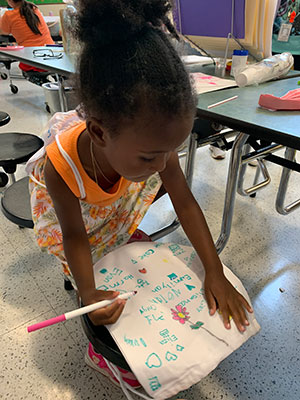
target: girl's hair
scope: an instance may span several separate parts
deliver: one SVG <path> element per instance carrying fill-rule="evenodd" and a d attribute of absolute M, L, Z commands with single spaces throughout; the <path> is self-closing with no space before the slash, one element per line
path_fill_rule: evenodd
<path fill-rule="evenodd" d="M 37 34 L 41 35 L 41 33 L 38 27 L 40 23 L 39 17 L 36 15 L 34 11 L 37 7 L 32 3 L 28 2 L 25 0 L 11 0 L 16 4 L 21 3 L 21 5 L 19 9 L 20 13 L 21 16 L 24 17 L 28 26 L 34 34 L 39 35 Z"/>
<path fill-rule="evenodd" d="M 78 83 L 77 87 L 79 99 L 82 103 L 85 114 L 100 118 L 112 131 L 116 131 L 117 124 L 122 117 L 133 118 L 139 111 L 145 107 L 151 111 L 163 113 L 169 116 L 195 111 L 195 101 L 188 75 L 178 55 L 168 37 L 163 31 L 163 27 L 174 37 L 178 39 L 178 35 L 167 16 L 172 7 L 171 2 L 166 0 L 80 0 L 76 32 L 78 40 L 82 42 L 82 48 L 79 60 Z"/>

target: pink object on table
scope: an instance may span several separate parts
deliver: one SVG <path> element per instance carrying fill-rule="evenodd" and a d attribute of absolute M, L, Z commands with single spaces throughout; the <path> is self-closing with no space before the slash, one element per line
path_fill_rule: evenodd
<path fill-rule="evenodd" d="M 259 105 L 264 108 L 266 108 L 272 110 L 300 110 L 300 89 L 295 89 L 290 91 L 283 96 L 281 97 L 277 97 L 273 95 L 268 94 L 264 94 L 260 95 L 259 101 Z"/>
<path fill-rule="evenodd" d="M 0 50 L 4 50 L 11 51 L 20 50 L 24 48 L 24 46 L 0 46 Z"/>

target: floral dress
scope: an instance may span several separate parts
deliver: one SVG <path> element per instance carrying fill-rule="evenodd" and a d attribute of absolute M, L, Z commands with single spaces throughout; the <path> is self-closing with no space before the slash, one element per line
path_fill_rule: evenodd
<path fill-rule="evenodd" d="M 161 186 L 161 181 L 158 172 L 143 182 L 129 182 L 119 198 L 115 199 L 112 203 L 104 206 L 89 203 L 79 197 L 82 215 L 90 244 L 93 263 L 97 262 L 103 256 L 121 245 L 126 244 L 137 228 Z M 33 223 L 38 245 L 43 249 L 56 256 L 64 264 L 64 272 L 74 284 L 64 253 L 62 232 L 52 201 L 45 185 L 44 174 L 44 168 L 47 157 L 45 148 L 58 138 L 61 133 L 68 129 L 72 134 L 72 129 L 82 122 L 75 111 L 64 113 L 58 113 L 50 120 L 44 135 L 45 146 L 28 161 L 26 168 L 29 178 L 29 186 Z"/>

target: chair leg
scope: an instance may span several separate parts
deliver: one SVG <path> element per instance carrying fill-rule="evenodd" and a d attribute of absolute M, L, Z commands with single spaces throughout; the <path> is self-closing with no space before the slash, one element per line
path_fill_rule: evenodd
<path fill-rule="evenodd" d="M 197 133 L 191 133 L 190 136 L 189 145 L 186 157 L 185 174 L 188 185 L 191 189 L 193 176 L 194 164 L 195 155 L 197 148 Z M 167 226 L 155 232 L 149 236 L 152 241 L 155 241 L 169 234 L 178 228 L 181 225 L 176 217 L 173 222 Z"/>

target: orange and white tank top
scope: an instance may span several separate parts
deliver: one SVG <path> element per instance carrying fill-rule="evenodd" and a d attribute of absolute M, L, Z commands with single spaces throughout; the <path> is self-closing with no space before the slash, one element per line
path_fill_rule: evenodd
<path fill-rule="evenodd" d="M 75 196 L 88 203 L 100 206 L 105 206 L 113 203 L 123 195 L 131 182 L 122 177 L 119 180 L 108 192 L 101 189 L 89 176 L 85 171 L 82 165 L 78 154 L 77 143 L 80 135 L 86 128 L 86 121 L 81 121 L 74 127 L 72 127 L 58 135 L 55 136 L 55 140 L 46 147 L 46 153 L 54 167 Z"/>

